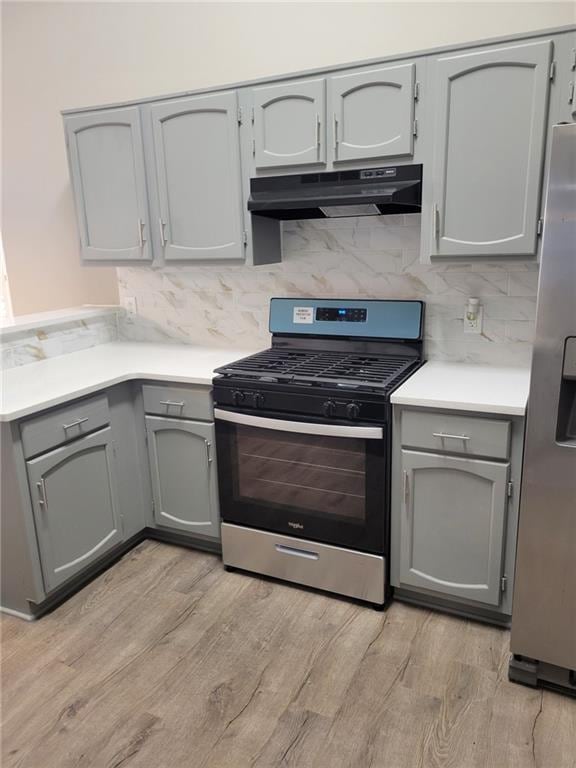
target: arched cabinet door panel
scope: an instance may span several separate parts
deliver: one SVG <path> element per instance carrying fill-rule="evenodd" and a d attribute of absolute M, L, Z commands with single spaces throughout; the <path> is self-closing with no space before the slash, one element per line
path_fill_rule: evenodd
<path fill-rule="evenodd" d="M 400 580 L 403 585 L 429 589 L 449 596 L 496 606 L 500 604 L 509 464 L 403 450 L 402 455 L 402 466 L 404 474 L 404 489 L 401 522 Z"/>
<path fill-rule="evenodd" d="M 159 525 L 215 538 L 219 537 L 219 526 L 215 458 L 214 424 L 159 417 L 146 416 L 146 425 L 153 491 L 155 521 Z"/>
<path fill-rule="evenodd" d="M 325 79 L 321 78 L 253 88 L 254 130 L 253 157 L 256 168 L 261 168 L 316 164 L 325 164 L 326 158 L 325 133 Z"/>
<path fill-rule="evenodd" d="M 150 110 L 152 125 L 155 173 L 160 214 L 159 226 L 159 241 L 166 262 L 204 260 L 243 259 L 244 255 L 237 93 L 230 91 L 211 95 L 194 97 L 151 105 Z"/>
<path fill-rule="evenodd" d="M 537 248 L 538 221 L 540 210 L 541 179 L 545 147 L 552 41 L 545 40 L 475 52 L 461 53 L 440 58 L 435 61 L 435 86 L 436 130 L 434 140 L 435 160 L 434 164 L 430 242 L 432 256 L 466 256 L 535 255 Z"/>
<path fill-rule="evenodd" d="M 123 539 L 121 518 L 118 508 L 111 431 L 109 427 L 27 462 L 28 473 L 43 575 L 47 592 L 51 591 L 106 553 Z"/>
<path fill-rule="evenodd" d="M 330 143 L 333 161 L 375 159 L 413 154 L 415 64 L 409 63 L 364 72 L 335 75 L 329 79 L 329 101 L 331 105 L 332 115 L 329 131 L 332 139 Z"/>
<path fill-rule="evenodd" d="M 86 261 L 144 261 L 152 259 L 148 213 L 148 205 L 139 107 L 131 107 L 65 117 L 66 138 L 79 232 L 82 258 Z"/>

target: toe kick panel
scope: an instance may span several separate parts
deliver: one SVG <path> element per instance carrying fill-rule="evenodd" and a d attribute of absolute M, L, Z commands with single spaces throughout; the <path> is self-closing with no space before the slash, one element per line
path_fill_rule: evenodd
<path fill-rule="evenodd" d="M 222 523 L 222 551 L 224 564 L 233 567 L 379 604 L 384 603 L 385 573 L 385 561 L 383 556 L 353 551 L 334 546 L 243 527 L 228 523 Z"/>

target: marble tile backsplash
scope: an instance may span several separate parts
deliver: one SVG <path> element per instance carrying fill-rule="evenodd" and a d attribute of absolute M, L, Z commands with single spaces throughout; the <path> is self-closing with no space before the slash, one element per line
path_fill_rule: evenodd
<path fill-rule="evenodd" d="M 128 297 L 136 297 L 137 315 L 120 319 L 120 337 L 133 340 L 176 341 L 219 346 L 239 345 L 243 348 L 269 344 L 268 309 L 270 297 L 396 298 L 425 300 L 426 304 L 426 357 L 432 359 L 524 366 L 529 364 L 534 328 L 538 267 L 533 261 L 515 260 L 462 262 L 448 261 L 427 265 L 419 263 L 420 215 L 288 222 L 284 225 L 283 245 L 284 257 L 281 264 L 256 267 L 232 266 L 203 266 L 118 269 L 121 304 Z M 463 312 L 468 296 L 479 297 L 484 309 L 483 335 L 463 334 Z"/>
<path fill-rule="evenodd" d="M 39 320 L 38 327 L 23 330 L 11 329 L 5 334 L 0 334 L 0 365 L 4 369 L 27 364 L 92 347 L 104 343 L 118 340 L 118 316 L 114 313 L 107 313 L 103 315 L 81 319 L 65 320 L 43 328 Z"/>

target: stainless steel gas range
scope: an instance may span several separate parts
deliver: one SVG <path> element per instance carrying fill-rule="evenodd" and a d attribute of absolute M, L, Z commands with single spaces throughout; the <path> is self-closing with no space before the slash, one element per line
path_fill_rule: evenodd
<path fill-rule="evenodd" d="M 423 303 L 418 301 L 297 299 L 272 299 L 270 309 L 271 348 L 217 370 L 214 393 L 224 565 L 238 568 L 361 599 L 382 608 L 388 597 L 391 418 L 390 393 L 422 364 Z"/>

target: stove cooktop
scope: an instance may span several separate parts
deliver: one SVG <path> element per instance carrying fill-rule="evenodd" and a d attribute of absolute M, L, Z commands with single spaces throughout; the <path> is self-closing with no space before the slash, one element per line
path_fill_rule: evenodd
<path fill-rule="evenodd" d="M 329 351 L 273 347 L 267 350 L 237 361 L 215 371 L 225 377 L 234 377 L 256 381 L 293 383 L 346 388 L 371 390 L 386 393 L 394 387 L 409 369 L 419 366 L 420 362 L 411 357 L 359 353 L 354 351 Z"/>

